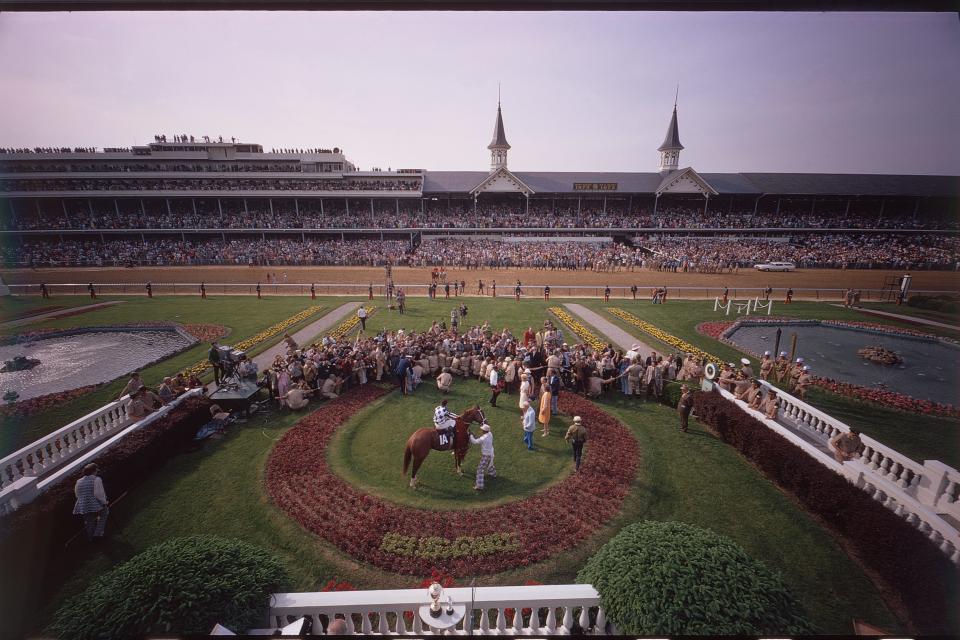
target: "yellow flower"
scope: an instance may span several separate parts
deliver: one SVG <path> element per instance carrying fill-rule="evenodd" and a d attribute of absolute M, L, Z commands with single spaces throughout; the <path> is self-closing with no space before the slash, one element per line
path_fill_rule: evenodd
<path fill-rule="evenodd" d="M 586 327 L 575 319 L 561 307 L 552 307 L 548 310 L 559 319 L 564 324 L 570 328 L 582 341 L 586 345 L 595 350 L 602 351 L 606 349 L 607 344 L 603 342 Z"/>
<path fill-rule="evenodd" d="M 611 314 L 638 328 L 661 341 L 672 346 L 685 353 L 692 353 L 697 357 L 704 359 L 706 361 L 719 362 L 723 362 L 723 360 L 714 355 L 708 353 L 675 336 L 665 332 L 653 325 L 638 318 L 632 314 L 619 308 L 614 307 L 607 309 Z"/>

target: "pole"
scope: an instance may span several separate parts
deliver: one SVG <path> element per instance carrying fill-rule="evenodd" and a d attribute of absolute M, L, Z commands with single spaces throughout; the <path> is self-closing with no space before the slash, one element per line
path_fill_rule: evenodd
<path fill-rule="evenodd" d="M 778 356 L 782 333 L 782 328 L 778 327 L 776 333 L 775 347 L 773 351 L 773 356 L 776 357 Z"/>
<path fill-rule="evenodd" d="M 797 333 L 792 333 L 791 336 L 791 346 L 790 359 L 789 357 L 790 362 L 794 362 L 796 353 L 797 341 Z"/>

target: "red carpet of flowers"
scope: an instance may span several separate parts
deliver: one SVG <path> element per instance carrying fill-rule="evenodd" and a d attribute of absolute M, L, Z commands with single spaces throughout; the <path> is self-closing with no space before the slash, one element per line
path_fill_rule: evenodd
<path fill-rule="evenodd" d="M 17 402 L 18 403 L 0 406 L 0 416 L 16 416 L 25 417 L 39 413 L 73 400 L 89 393 L 96 389 L 100 385 L 91 385 L 56 393 L 48 394 Z"/>
<path fill-rule="evenodd" d="M 470 509 L 467 500 L 462 511 L 429 511 L 404 506 L 362 493 L 330 470 L 324 452 L 336 430 L 362 408 L 390 391 L 366 384 L 347 393 L 301 420 L 281 438 L 271 453 L 266 470 L 266 487 L 272 501 L 306 528 L 354 557 L 389 571 L 422 576 L 437 568 L 453 576 L 493 573 L 533 563 L 574 547 L 597 531 L 607 520 L 616 515 L 635 475 L 638 463 L 638 445 L 627 427 L 580 396 L 562 394 L 561 406 L 565 412 L 582 416 L 590 431 L 583 469 L 550 488 L 520 501 L 488 508 Z M 453 540 L 459 537 L 511 533 L 520 541 L 518 549 L 489 555 L 440 559 L 396 555 L 380 548 L 384 537 L 388 533 L 419 537 L 433 536 Z M 400 477 L 401 452 L 397 452 L 397 482 L 408 482 Z"/>

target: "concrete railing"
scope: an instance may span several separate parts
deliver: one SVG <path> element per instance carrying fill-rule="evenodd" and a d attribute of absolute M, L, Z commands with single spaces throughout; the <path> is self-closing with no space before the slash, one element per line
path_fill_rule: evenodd
<path fill-rule="evenodd" d="M 455 635 L 569 635 L 573 632 L 592 634 L 617 633 L 607 622 L 605 613 L 600 606 L 600 596 L 590 584 L 461 588 L 449 588 L 444 591 L 456 605 L 465 605 L 466 612 L 462 620 L 446 632 Z M 418 616 L 418 609 L 430 602 L 426 588 L 419 589 L 328 592 L 280 593 L 272 594 L 269 624 L 278 629 L 302 617 L 312 619 L 314 635 L 325 631 L 323 616 L 328 620 L 339 617 L 344 619 L 349 635 L 429 635 L 435 632 Z M 532 610 L 526 623 L 521 612 L 525 607 Z M 507 609 L 513 609 L 512 620 L 508 623 Z"/>
<path fill-rule="evenodd" d="M 838 434 L 849 432 L 850 426 L 762 380 L 765 391 L 775 390 L 781 402 L 777 420 L 766 418 L 763 413 L 752 409 L 725 390 L 719 389 L 722 395 L 765 425 L 803 450 L 820 463 L 839 474 L 916 527 L 938 546 L 956 564 L 960 564 L 960 531 L 941 515 L 956 517 L 958 510 L 957 493 L 960 489 L 960 472 L 937 461 L 926 461 L 921 464 L 867 436 L 861 436 L 864 446 L 859 459 L 844 463 L 837 462 L 829 449 L 829 440 Z"/>
<path fill-rule="evenodd" d="M 0 460 L 0 518 L 34 499 L 41 493 L 61 479 L 76 471 L 78 466 L 89 462 L 91 452 L 100 450 L 101 446 L 109 442 L 114 443 L 126 435 L 155 421 L 187 398 L 202 395 L 203 389 L 192 389 L 158 410 L 137 421 L 133 421 L 127 414 L 128 395 L 83 417 Z"/>

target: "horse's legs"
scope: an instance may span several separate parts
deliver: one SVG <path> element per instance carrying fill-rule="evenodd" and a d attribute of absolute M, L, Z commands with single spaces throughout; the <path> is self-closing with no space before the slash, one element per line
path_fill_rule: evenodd
<path fill-rule="evenodd" d="M 425 457 L 421 457 L 415 453 L 413 461 L 412 474 L 409 487 L 416 489 L 417 485 L 417 474 L 420 467 Z"/>

